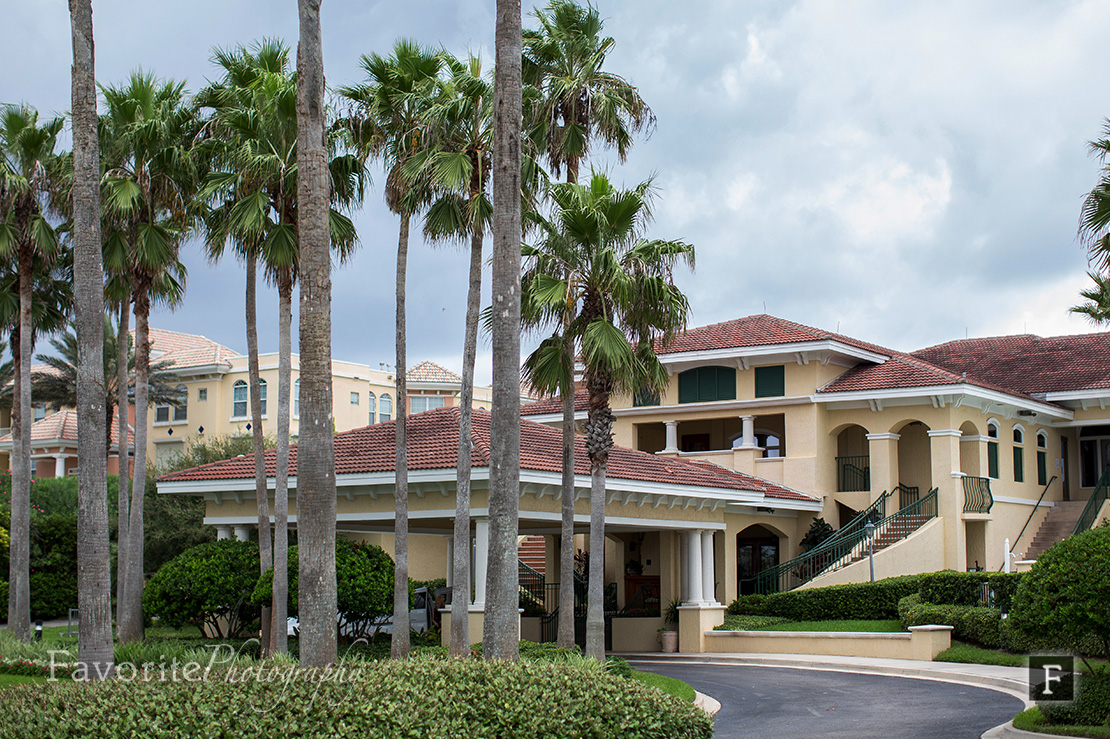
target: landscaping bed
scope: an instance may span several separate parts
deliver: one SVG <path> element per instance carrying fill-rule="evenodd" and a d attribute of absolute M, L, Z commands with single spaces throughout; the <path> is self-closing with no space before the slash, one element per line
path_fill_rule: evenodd
<path fill-rule="evenodd" d="M 1071 725 L 1053 725 L 1048 723 L 1039 706 L 1035 706 L 1019 713 L 1012 722 L 1015 728 L 1026 731 L 1074 737 L 1089 737 L 1093 739 L 1110 739 L 1110 725 L 1093 726 Z"/>
<path fill-rule="evenodd" d="M 212 673 L 206 681 L 115 681 L 99 684 L 52 683 L 10 688 L 0 703 L 0 735 L 14 739 L 68 737 L 291 736 L 313 739 L 327 737 L 519 737 L 578 736 L 607 737 L 711 737 L 712 721 L 702 710 L 636 680 L 613 675 L 587 659 L 552 661 L 525 660 L 518 663 L 416 658 L 405 661 L 354 662 L 326 671 L 300 670 L 292 666 L 262 667 L 263 672 L 252 675 L 234 670 Z"/>

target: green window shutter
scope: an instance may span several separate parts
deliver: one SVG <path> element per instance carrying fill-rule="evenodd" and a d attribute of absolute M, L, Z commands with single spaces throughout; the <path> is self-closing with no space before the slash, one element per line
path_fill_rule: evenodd
<path fill-rule="evenodd" d="M 988 456 L 988 476 L 994 479 L 998 479 L 999 475 L 998 442 L 988 442 L 987 446 Z"/>
<path fill-rule="evenodd" d="M 784 365 L 761 367 L 755 367 L 755 398 L 774 397 L 780 397 L 785 395 L 785 388 Z"/>
<path fill-rule="evenodd" d="M 1038 485 L 1043 486 L 1047 485 L 1047 456 L 1045 451 L 1037 451 L 1037 465 Z"/>
<path fill-rule="evenodd" d="M 725 367 L 716 367 L 716 400 L 734 400 L 736 397 L 736 369 Z"/>
<path fill-rule="evenodd" d="M 698 398 L 698 369 L 693 369 L 679 374 L 679 403 L 688 403 L 697 402 Z"/>
<path fill-rule="evenodd" d="M 1020 447 L 1015 447 L 1013 451 L 1014 479 L 1015 482 L 1023 482 L 1024 478 L 1023 449 Z"/>

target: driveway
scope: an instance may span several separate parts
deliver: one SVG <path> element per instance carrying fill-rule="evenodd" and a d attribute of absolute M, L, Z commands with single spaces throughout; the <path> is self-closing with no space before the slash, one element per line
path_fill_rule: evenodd
<path fill-rule="evenodd" d="M 977 739 L 987 730 L 1007 721 L 1025 707 L 1013 696 L 982 688 L 918 679 L 786 668 L 704 664 L 641 663 L 636 663 L 636 668 L 678 678 L 721 702 L 722 707 L 715 720 L 715 737 L 829 737 L 864 738 Z"/>

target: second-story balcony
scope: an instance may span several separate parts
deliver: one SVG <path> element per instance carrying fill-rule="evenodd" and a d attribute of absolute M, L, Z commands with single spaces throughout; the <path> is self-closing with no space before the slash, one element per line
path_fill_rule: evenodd
<path fill-rule="evenodd" d="M 837 492 L 846 492 L 869 491 L 871 487 L 870 472 L 870 457 L 866 454 L 856 456 L 836 456 L 837 484 Z"/>
<path fill-rule="evenodd" d="M 985 477 L 963 476 L 964 502 L 963 513 L 976 513 L 983 514 L 990 513 L 994 501 L 990 488 L 990 479 Z"/>

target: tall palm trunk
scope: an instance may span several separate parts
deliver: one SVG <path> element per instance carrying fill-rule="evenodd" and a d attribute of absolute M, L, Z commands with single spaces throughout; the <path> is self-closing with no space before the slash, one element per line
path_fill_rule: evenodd
<path fill-rule="evenodd" d="M 255 475 L 255 492 L 257 508 L 259 559 L 261 574 L 265 574 L 273 564 L 270 531 L 270 521 L 262 423 L 260 373 L 258 355 L 256 286 L 257 280 L 257 254 L 250 248 L 247 255 L 245 297 L 246 333 L 248 352 L 248 380 L 252 422 L 252 434 Z M 261 641 L 264 657 L 269 649 L 270 612 L 268 607 L 263 607 L 261 617 Z"/>
<path fill-rule="evenodd" d="M 279 311 L 279 353 L 275 499 L 274 506 L 274 524 L 273 575 L 270 643 L 272 653 L 283 654 L 287 652 L 288 578 L 288 484 L 290 421 L 291 367 L 292 276 L 289 270 L 283 270 L 278 277 Z"/>
<path fill-rule="evenodd" d="M 575 646 L 575 629 L 574 526 L 575 500 L 574 469 L 574 440 L 575 430 L 573 373 L 574 359 L 573 342 L 568 335 L 568 331 L 564 328 L 564 344 L 572 375 L 567 389 L 562 394 L 563 415 L 561 497 L 561 533 L 559 602 L 558 645 L 569 650 Z"/>
<path fill-rule="evenodd" d="M 456 510 L 454 526 L 453 581 L 450 646 L 451 656 L 468 656 L 470 647 L 468 621 L 468 610 L 470 598 L 470 513 L 473 387 L 480 305 L 483 233 L 480 226 L 475 226 L 471 239 L 471 254 L 467 303 L 460 410 L 460 431 L 457 462 L 457 481 Z"/>
<path fill-rule="evenodd" d="M 321 0 L 298 0 L 300 36 L 297 64 L 298 193 L 300 208 L 299 232 L 301 255 L 300 323 L 301 377 L 301 421 L 298 460 L 299 598 L 301 623 L 300 658 L 302 666 L 323 667 L 336 660 L 336 581 L 335 558 L 336 495 L 332 423 L 330 277 L 329 176 L 324 145 L 325 116 L 324 99 L 325 86 L 319 13 Z"/>
<path fill-rule="evenodd" d="M 135 289 L 136 340 L 135 345 L 135 466 L 131 502 L 124 576 L 123 613 L 118 625 L 118 635 L 121 643 L 140 641 L 144 635 L 144 622 L 141 599 L 145 582 L 144 569 L 144 504 L 147 467 L 147 427 L 150 361 L 149 322 L 150 302 L 149 285 L 141 281 Z"/>
<path fill-rule="evenodd" d="M 17 391 L 13 400 L 13 449 L 11 461 L 12 472 L 8 628 L 21 641 L 30 641 L 31 634 L 29 590 L 30 486 L 30 430 L 32 418 L 30 385 L 31 333 L 31 259 L 29 247 L 20 245 L 18 271 L 20 300 L 18 350 L 14 341 L 12 346 L 15 369 L 13 378 Z"/>
<path fill-rule="evenodd" d="M 608 454 L 613 445 L 612 430 L 614 416 L 609 406 L 609 396 L 613 382 L 595 373 L 587 375 L 587 388 L 590 399 L 586 432 L 586 444 L 591 463 L 591 475 L 590 566 L 586 636 L 586 655 L 604 663 L 605 657 L 604 630 L 604 574 L 606 473 Z"/>
<path fill-rule="evenodd" d="M 109 432 L 106 427 L 103 361 L 103 295 L 99 191 L 99 168 L 91 0 L 70 0 L 73 45 L 72 89 L 74 185 L 73 189 L 75 305 L 79 353 L 78 378 L 78 605 L 80 614 L 78 660 L 92 680 L 110 677 L 114 668 L 111 620 L 110 564 L 106 477 L 106 458 L 103 452 Z M 125 426 L 121 427 L 121 438 L 126 439 Z"/>
<path fill-rule="evenodd" d="M 122 624 L 125 567 L 123 565 L 128 537 L 129 510 L 130 447 L 127 433 L 129 410 L 129 374 L 128 370 L 129 348 L 130 297 L 120 300 L 117 339 L 117 382 L 118 398 L 117 402 L 119 435 L 117 446 L 119 465 L 117 518 L 118 524 L 117 544 L 116 622 Z M 109 425 L 107 434 L 109 439 L 111 431 Z"/>
<path fill-rule="evenodd" d="M 394 601 L 391 646 L 391 656 L 395 659 L 406 658 L 410 650 L 410 632 L 408 574 L 408 485 L 407 452 L 407 368 L 406 313 L 406 274 L 410 216 L 402 212 L 399 233 L 396 272 L 396 342 L 395 391 L 396 395 L 395 432 L 395 466 Z"/>
<path fill-rule="evenodd" d="M 517 660 L 519 645 L 517 542 L 519 510 L 520 414 L 520 369 L 521 141 L 522 93 L 521 64 L 521 0 L 496 0 L 493 200 L 494 226 L 492 285 L 493 321 L 493 379 L 490 468 L 490 534 L 486 610 L 483 634 L 483 654 L 487 659 Z"/>

